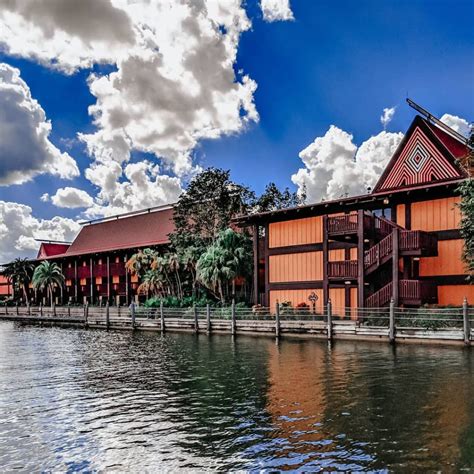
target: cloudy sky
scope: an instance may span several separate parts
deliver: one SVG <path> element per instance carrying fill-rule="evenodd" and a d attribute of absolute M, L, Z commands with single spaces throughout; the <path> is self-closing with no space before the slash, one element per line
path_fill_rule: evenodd
<path fill-rule="evenodd" d="M 32 255 L 38 246 L 34 238 L 72 239 L 79 228 L 76 220 L 118 213 L 175 201 L 185 183 L 200 169 L 211 166 L 231 169 L 233 178 L 261 192 L 268 181 L 296 189 L 306 188 L 309 202 L 360 193 L 373 185 L 415 114 L 404 102 L 408 95 L 462 133 L 467 133 L 469 121 L 473 119 L 473 2 L 457 0 L 406 1 L 249 0 L 0 0 L 0 263 L 17 256 Z"/>

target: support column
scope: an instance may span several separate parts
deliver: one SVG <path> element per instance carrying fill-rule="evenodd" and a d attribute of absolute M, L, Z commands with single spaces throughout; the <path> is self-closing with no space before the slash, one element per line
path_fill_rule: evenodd
<path fill-rule="evenodd" d="M 129 301 L 129 283 L 128 272 L 126 268 L 125 269 L 125 284 L 126 300 L 126 304 L 128 307 Z M 127 254 L 125 254 L 125 258 L 124 265 L 125 267 L 125 263 L 129 260 L 127 258 Z"/>
<path fill-rule="evenodd" d="M 392 235 L 393 242 L 392 243 L 393 252 L 392 263 L 392 284 L 393 300 L 395 307 L 399 306 L 399 228 L 394 228 Z"/>
<path fill-rule="evenodd" d="M 253 229 L 253 263 L 254 271 L 253 286 L 254 296 L 253 300 L 255 305 L 260 304 L 259 297 L 259 226 L 254 224 Z"/>
<path fill-rule="evenodd" d="M 90 303 L 93 304 L 93 290 L 94 286 L 93 269 L 93 259 L 94 258 L 90 257 Z"/>
<path fill-rule="evenodd" d="M 328 271 L 327 271 L 329 256 L 328 237 L 327 226 L 327 222 L 328 216 L 324 214 L 323 219 L 323 246 L 322 250 L 323 254 L 323 307 L 328 305 L 329 297 L 329 290 Z"/>
<path fill-rule="evenodd" d="M 110 257 L 108 254 L 107 259 L 107 299 L 109 303 L 111 295 L 110 278 Z"/>
<path fill-rule="evenodd" d="M 269 283 L 270 285 L 269 278 L 269 274 L 270 270 L 269 263 L 269 226 L 267 223 L 265 226 L 265 283 L 265 306 L 270 306 Z"/>
<path fill-rule="evenodd" d="M 74 261 L 74 287 L 75 303 L 79 302 L 78 301 L 78 274 L 77 261 L 77 257 Z"/>
<path fill-rule="evenodd" d="M 363 308 L 365 305 L 365 293 L 364 262 L 364 211 L 359 209 L 357 214 L 358 220 L 358 229 L 357 233 L 358 241 L 357 247 L 358 251 L 357 257 L 358 263 L 358 307 Z"/>

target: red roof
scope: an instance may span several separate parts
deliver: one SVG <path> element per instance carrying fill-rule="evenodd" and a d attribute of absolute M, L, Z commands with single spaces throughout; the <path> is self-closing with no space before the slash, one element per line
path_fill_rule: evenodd
<path fill-rule="evenodd" d="M 86 225 L 82 228 L 75 240 L 67 250 L 63 257 L 103 252 L 131 248 L 136 248 L 169 243 L 169 234 L 174 231 L 173 212 L 172 208 L 147 212 L 146 213 L 123 217 L 119 217 L 112 219 Z"/>
<path fill-rule="evenodd" d="M 40 259 L 42 258 L 55 256 L 63 254 L 68 250 L 70 244 L 51 243 L 47 243 L 43 242 L 40 247 L 37 258 Z"/>
<path fill-rule="evenodd" d="M 440 128 L 433 124 L 427 121 L 427 124 L 433 132 L 443 144 L 451 153 L 456 159 L 463 158 L 470 152 L 466 144 L 460 141 L 447 133 Z"/>

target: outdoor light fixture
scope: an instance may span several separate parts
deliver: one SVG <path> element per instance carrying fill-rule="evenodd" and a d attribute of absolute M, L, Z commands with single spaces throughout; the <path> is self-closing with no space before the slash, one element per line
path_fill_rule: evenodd
<path fill-rule="evenodd" d="M 390 204 L 389 203 L 389 199 L 387 198 L 386 198 L 383 200 L 383 204 L 386 205 Z"/>
<path fill-rule="evenodd" d="M 418 257 L 414 257 L 413 261 L 414 259 L 414 261 L 418 261 L 421 259 Z"/>
<path fill-rule="evenodd" d="M 351 281 L 345 281 L 345 283 L 344 281 L 345 285 L 350 285 L 351 283 Z"/>
<path fill-rule="evenodd" d="M 364 243 L 369 243 L 369 239 L 364 239 Z"/>

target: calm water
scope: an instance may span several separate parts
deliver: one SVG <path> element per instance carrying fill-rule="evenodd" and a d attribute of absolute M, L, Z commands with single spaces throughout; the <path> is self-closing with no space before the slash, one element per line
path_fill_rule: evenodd
<path fill-rule="evenodd" d="M 28 327 L 0 322 L 0 471 L 84 471 L 108 469 L 112 471 L 197 470 L 279 469 L 330 470 L 428 470 L 457 471 L 462 468 L 474 468 L 474 351 L 452 348 L 400 346 L 395 349 L 382 344 L 336 342 L 330 349 L 324 342 L 283 340 L 277 346 L 272 339 L 222 336 L 196 336 L 189 334 L 128 333 Z"/>

